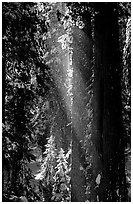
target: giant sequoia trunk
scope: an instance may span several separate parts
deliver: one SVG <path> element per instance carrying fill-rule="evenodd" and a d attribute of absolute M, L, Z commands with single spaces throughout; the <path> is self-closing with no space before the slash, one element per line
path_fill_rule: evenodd
<path fill-rule="evenodd" d="M 120 83 L 121 79 L 121 68 L 120 59 L 119 38 L 118 15 L 117 7 L 115 3 L 103 3 L 101 4 L 97 4 L 97 6 L 99 13 L 96 17 L 95 22 L 95 42 L 98 50 L 98 54 L 96 54 L 95 79 L 95 90 L 94 111 L 95 115 L 94 119 L 95 123 L 95 137 L 96 145 L 100 151 L 103 168 L 103 177 L 100 190 L 99 195 L 101 201 L 127 201 L 126 194 L 125 172 L 124 161 L 124 150 L 123 137 L 122 114 L 121 91 L 121 87 Z"/>

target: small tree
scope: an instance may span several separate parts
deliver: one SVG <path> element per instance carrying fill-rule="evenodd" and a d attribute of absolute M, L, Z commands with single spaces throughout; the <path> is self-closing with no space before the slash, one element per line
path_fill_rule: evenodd
<path fill-rule="evenodd" d="M 42 200 L 45 201 L 49 201 L 51 200 L 52 192 L 52 188 L 54 181 L 55 170 L 56 162 L 56 152 L 55 139 L 53 135 L 51 134 L 46 145 L 46 149 L 44 153 L 44 158 L 42 158 L 42 163 L 40 172 L 36 175 L 35 179 L 40 181 L 40 189 L 42 192 Z"/>
<path fill-rule="evenodd" d="M 52 201 L 59 201 L 57 202 L 65 201 L 63 202 L 67 201 L 71 201 L 71 193 L 70 178 L 69 171 L 70 173 L 70 169 L 67 159 L 67 155 L 68 157 L 67 153 L 65 156 L 64 150 L 61 148 L 59 152 L 59 154 L 57 158 L 57 163 L 56 168 L 55 166 L 56 172 L 54 178 L 53 194 Z"/>

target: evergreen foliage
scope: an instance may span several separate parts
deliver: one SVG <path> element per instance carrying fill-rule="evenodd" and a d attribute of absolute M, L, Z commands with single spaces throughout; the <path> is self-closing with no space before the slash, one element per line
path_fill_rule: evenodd
<path fill-rule="evenodd" d="M 46 145 L 46 149 L 43 155 L 41 163 L 42 163 L 40 172 L 37 174 L 35 179 L 41 181 L 40 184 L 42 189 L 42 193 L 43 201 L 49 201 L 51 200 L 52 192 L 52 188 L 54 181 L 55 170 L 56 162 L 57 152 L 55 144 L 55 140 L 52 134 L 51 135 Z"/>
<path fill-rule="evenodd" d="M 68 163 L 64 150 L 61 148 L 57 157 L 57 164 L 55 168 L 54 183 L 53 187 L 53 191 L 52 193 L 53 195 L 52 200 L 57 202 L 61 202 L 61 201 L 65 202 L 69 202 L 71 201 L 71 197 L 70 178 L 70 170 L 71 170 L 68 164 Z"/>

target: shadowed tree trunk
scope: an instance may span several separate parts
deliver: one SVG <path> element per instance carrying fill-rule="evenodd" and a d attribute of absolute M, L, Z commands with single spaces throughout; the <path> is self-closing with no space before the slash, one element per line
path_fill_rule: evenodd
<path fill-rule="evenodd" d="M 96 145 L 100 151 L 103 168 L 103 177 L 100 190 L 99 195 L 101 201 L 126 201 L 126 190 L 124 158 L 123 128 L 122 123 L 122 114 L 121 91 L 121 83 L 120 85 L 121 77 L 120 51 L 119 46 L 119 36 L 118 17 L 117 4 L 113 3 L 105 3 L 101 4 L 97 4 L 99 12 L 95 20 L 95 42 L 99 52 L 96 54 L 95 79 L 95 90 L 94 111 L 95 115 L 94 119 L 96 127 L 95 132 L 96 141 Z"/>

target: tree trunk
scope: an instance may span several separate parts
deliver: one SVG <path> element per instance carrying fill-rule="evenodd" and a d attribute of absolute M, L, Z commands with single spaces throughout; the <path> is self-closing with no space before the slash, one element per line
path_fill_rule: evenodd
<path fill-rule="evenodd" d="M 99 195 L 101 201 L 126 201 L 126 185 L 125 180 L 124 151 L 123 136 L 122 115 L 121 92 L 121 84 L 120 86 L 121 76 L 120 51 L 119 46 L 119 30 L 118 23 L 117 4 L 113 3 L 103 3 L 98 6 L 99 11 L 100 11 L 95 20 L 95 41 L 99 51 L 96 56 L 95 79 L 95 111 L 96 136 L 96 144 L 98 143 L 102 144 L 98 147 L 102 156 L 103 173 L 103 177 L 100 190 Z"/>

